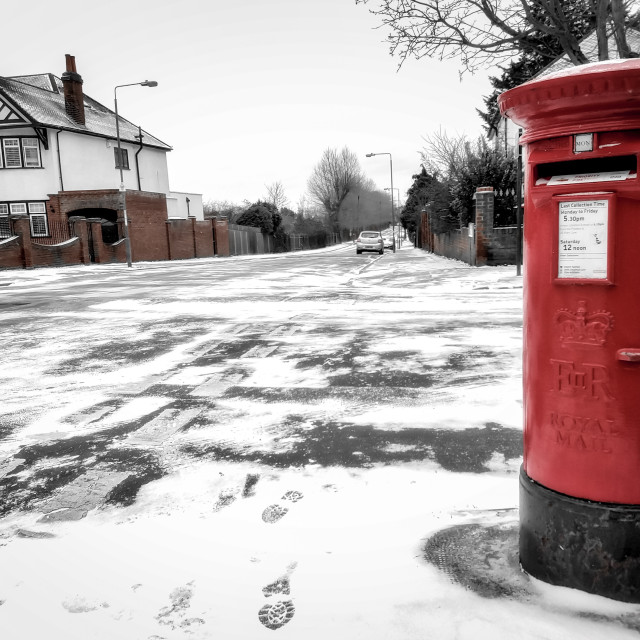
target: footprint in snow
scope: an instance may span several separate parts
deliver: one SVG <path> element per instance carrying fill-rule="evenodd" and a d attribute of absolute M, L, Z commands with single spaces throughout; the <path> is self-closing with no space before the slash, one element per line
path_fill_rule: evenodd
<path fill-rule="evenodd" d="M 275 602 L 266 604 L 259 610 L 258 617 L 261 623 L 271 630 L 275 630 L 283 626 L 293 618 L 295 612 L 295 608 L 292 600 L 280 600 Z M 290 595 L 290 577 L 297 564 L 295 561 L 287 569 L 285 574 L 266 586 L 262 589 L 263 595 L 268 598 L 274 595 Z"/>
<path fill-rule="evenodd" d="M 265 508 L 262 514 L 263 521 L 267 523 L 273 523 L 277 522 L 289 511 L 289 507 L 276 503 Z M 281 498 L 281 500 L 294 503 L 303 498 L 303 494 L 298 491 L 287 491 Z"/>

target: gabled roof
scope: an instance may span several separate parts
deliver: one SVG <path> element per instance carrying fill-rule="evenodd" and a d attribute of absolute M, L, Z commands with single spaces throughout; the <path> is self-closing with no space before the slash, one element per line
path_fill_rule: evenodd
<path fill-rule="evenodd" d="M 11 77 L 0 77 L 0 99 L 4 97 L 8 107 L 15 106 L 35 127 L 45 127 L 70 131 L 108 138 L 116 139 L 115 113 L 96 101 L 84 94 L 85 118 L 85 125 L 79 124 L 68 115 L 66 110 L 62 83 L 61 79 L 52 74 L 41 74 Z M 124 141 L 139 144 L 138 127 L 119 116 L 120 138 Z M 170 146 L 142 129 L 143 145 L 171 151 Z"/>

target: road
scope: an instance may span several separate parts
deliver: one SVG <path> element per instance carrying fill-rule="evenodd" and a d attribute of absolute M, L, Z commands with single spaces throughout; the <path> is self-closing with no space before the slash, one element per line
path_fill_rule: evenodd
<path fill-rule="evenodd" d="M 0 414 L 0 432 L 5 438 L 4 470 L 25 459 L 26 469 L 37 469 L 37 483 L 26 472 L 4 480 L 9 496 L 1 508 L 6 513 L 52 496 L 44 508 L 64 517 L 59 489 L 113 466 L 117 471 L 109 482 L 76 509 L 94 508 L 109 484 L 128 491 L 121 499 L 134 500 L 137 488 L 173 466 L 156 450 L 177 434 L 226 422 L 232 437 L 193 442 L 187 437 L 171 455 L 260 462 L 279 467 L 308 464 L 361 466 L 369 463 L 432 459 L 450 470 L 481 471 L 494 454 L 519 457 L 520 433 L 502 429 L 386 430 L 377 433 L 350 422 L 349 416 L 368 412 L 387 413 L 393 426 L 395 407 L 413 414 L 458 395 L 460 386 L 485 387 L 504 375 L 504 359 L 512 366 L 513 352 L 464 343 L 467 329 L 506 327 L 516 332 L 520 325 L 517 308 L 508 294 L 507 315 L 494 289 L 465 292 L 456 303 L 470 311 L 483 308 L 483 319 L 450 316 L 451 299 L 444 308 L 430 301 L 449 280 L 472 276 L 470 268 L 451 269 L 451 261 L 431 261 L 419 253 L 356 256 L 351 246 L 326 251 L 240 259 L 143 264 L 129 271 L 123 266 L 41 270 L 10 284 L 12 275 L 5 275 L 2 296 L 5 368 L 1 383 L 6 397 Z M 235 442 L 233 432 L 244 419 L 255 422 L 256 438 L 295 439 L 295 445 L 264 450 L 250 442 Z M 453 342 L 444 359 L 432 363 L 424 357 L 425 337 Z M 304 412 L 293 411 L 278 425 L 256 425 L 272 418 L 269 407 L 283 404 L 305 405 Z M 74 464 L 51 465 L 46 462 L 76 455 Z M 114 460 L 113 442 L 121 443 L 121 460 Z M 221 397 L 234 402 L 233 412 L 220 406 Z M 310 413 L 307 406 L 324 408 Z M 418 260 L 424 271 L 414 269 Z"/>
<path fill-rule="evenodd" d="M 566 638 L 567 623 L 575 627 L 576 605 L 547 615 L 558 623 L 557 633 L 536 627 L 520 602 L 542 597 L 521 576 L 516 562 L 517 472 L 521 458 L 521 284 L 511 267 L 476 269 L 407 247 L 394 254 L 357 256 L 352 244 L 323 250 L 281 255 L 106 266 L 75 267 L 0 273 L 2 345 L 0 451 L 0 632 L 19 624 L 23 637 L 74 638 L 258 638 L 275 630 L 284 638 L 419 638 L 426 629 L 435 637 L 482 638 L 465 621 L 482 619 L 491 609 L 490 637 Z M 582 628 L 582 638 L 601 637 L 607 616 Z M 487 561 L 501 549 L 503 562 Z M 507 595 L 511 604 L 486 599 Z M 636 628 L 634 618 L 616 629 Z"/>

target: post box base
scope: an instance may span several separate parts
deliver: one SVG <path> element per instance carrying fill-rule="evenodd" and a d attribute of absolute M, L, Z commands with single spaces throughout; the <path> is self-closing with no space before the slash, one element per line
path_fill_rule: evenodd
<path fill-rule="evenodd" d="M 535 482 L 521 468 L 520 479 L 520 561 L 523 569 L 532 576 L 551 584 L 568 587 L 626 602 L 640 603 L 640 506 L 592 502 L 557 493 Z"/>

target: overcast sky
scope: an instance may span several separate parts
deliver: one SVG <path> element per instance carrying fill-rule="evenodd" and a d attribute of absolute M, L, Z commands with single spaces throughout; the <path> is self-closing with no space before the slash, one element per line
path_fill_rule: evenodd
<path fill-rule="evenodd" d="M 65 70 L 65 53 L 73 54 L 87 94 L 113 109 L 113 86 L 150 79 L 158 81 L 158 88 L 133 87 L 117 90 L 120 114 L 174 147 L 169 156 L 170 185 L 173 190 L 203 193 L 205 200 L 253 201 L 266 195 L 266 185 L 281 180 L 294 209 L 324 148 L 347 146 L 359 156 L 365 173 L 381 188 L 389 187 L 389 156 L 366 158 L 368 152 L 390 152 L 393 158 L 394 184 L 404 194 L 420 164 L 422 137 L 441 128 L 450 133 L 481 134 L 481 123 L 475 111 L 490 90 L 487 74 L 465 75 L 460 82 L 457 62 L 409 61 L 398 71 L 399 60 L 391 57 L 379 21 L 354 0 L 168 0 L 115 0 L 95 5 L 73 0 L 33 0 L 29 3 L 8 3 L 3 8 L 3 24 L 16 27 L 3 30 L 0 75 L 7 76 L 52 72 L 59 77 Z"/>

